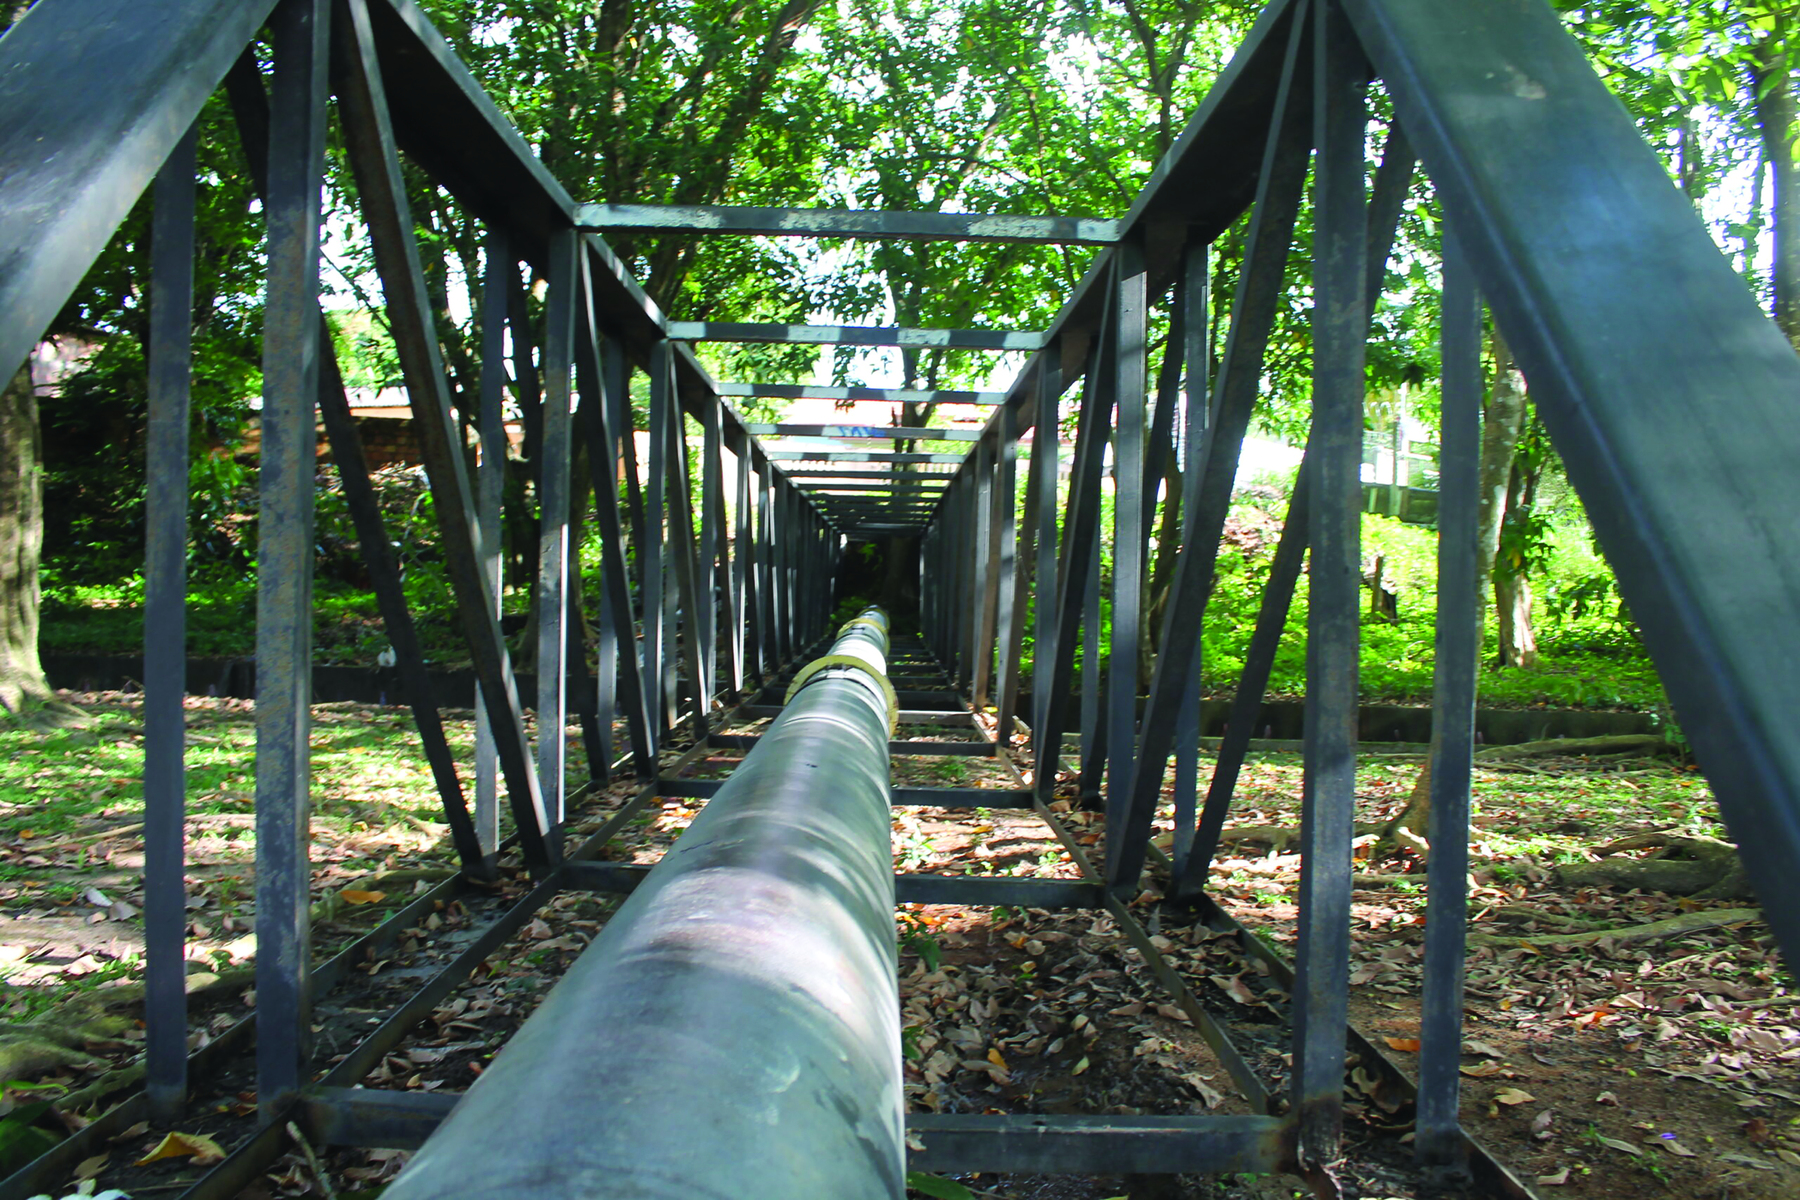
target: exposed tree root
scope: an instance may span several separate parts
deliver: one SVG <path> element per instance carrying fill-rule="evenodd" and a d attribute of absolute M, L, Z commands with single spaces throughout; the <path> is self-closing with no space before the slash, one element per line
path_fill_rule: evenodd
<path fill-rule="evenodd" d="M 1590 738 L 1554 739 L 1481 748 L 1474 755 L 1475 763 L 1500 769 L 1537 770 L 1521 760 L 1537 757 L 1644 757 L 1677 752 L 1674 746 L 1658 735 L 1610 735 Z M 1428 757 L 1402 810 L 1378 829 L 1379 837 L 1370 855 L 1378 860 L 1391 850 L 1409 849 L 1423 861 L 1429 859 L 1429 842 L 1431 771 Z"/>
<path fill-rule="evenodd" d="M 1476 752 L 1475 758 L 1484 761 L 1499 761 L 1546 756 L 1575 757 L 1626 755 L 1637 757 L 1662 754 L 1674 755 L 1677 749 L 1662 736 L 1651 734 L 1635 735 L 1611 735 L 1587 738 L 1553 739 L 1507 745 L 1484 747 Z"/>
<path fill-rule="evenodd" d="M 0 1079 L 25 1079 L 59 1068 L 97 1069 L 108 1064 L 83 1050 L 83 1046 L 115 1040 L 134 1026 L 134 1020 L 116 1011 L 142 1003 L 144 988 L 140 982 L 95 990 L 26 1022 L 0 1025 Z M 251 986 L 255 980 L 253 968 L 223 973 L 200 972 L 189 976 L 186 986 L 190 996 Z"/>
<path fill-rule="evenodd" d="M 139 1083 L 145 1075 L 145 1063 L 141 1056 L 136 1060 L 115 1070 L 109 1071 L 85 1087 L 67 1094 L 56 1101 L 57 1107 L 65 1112 L 76 1113 L 92 1108 L 112 1094 Z"/>
<path fill-rule="evenodd" d="M 1504 947 L 1523 943 L 1535 948 L 1585 946 L 1608 940 L 1618 944 L 1636 943 L 1715 929 L 1753 920 L 1761 920 L 1761 910 L 1752 908 L 1735 908 L 1697 911 L 1636 926 L 1569 933 L 1522 936 L 1502 936 L 1472 930 L 1467 937 L 1471 945 Z"/>
<path fill-rule="evenodd" d="M 1734 845 L 1706 837 L 1654 833 L 1639 835 L 1597 848 L 1602 856 L 1618 855 L 1626 851 L 1654 848 L 1657 852 L 1648 858 L 1604 857 L 1599 862 L 1567 864 L 1554 868 L 1558 884 L 1573 887 L 1607 887 L 1652 890 L 1704 899 L 1753 899 L 1753 892 Z"/>
<path fill-rule="evenodd" d="M 1290 845 L 1300 838 L 1300 829 L 1293 826 L 1279 826 L 1260 825 L 1229 827 L 1220 832 L 1220 844 L 1234 846 L 1239 843 L 1252 842 L 1264 842 L 1269 844 L 1271 856 L 1284 853 Z M 1357 823 L 1354 828 L 1354 836 L 1360 836 L 1378 833 L 1382 827 L 1377 823 Z"/>

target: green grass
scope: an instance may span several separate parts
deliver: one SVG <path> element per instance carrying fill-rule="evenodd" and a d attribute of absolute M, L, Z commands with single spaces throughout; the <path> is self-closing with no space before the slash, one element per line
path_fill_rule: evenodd
<path fill-rule="evenodd" d="M 1557 525 L 1541 577 L 1534 579 L 1535 624 L 1543 659 L 1534 669 L 1496 668 L 1492 615 L 1478 685 L 1481 704 L 1494 707 L 1623 708 L 1658 712 L 1665 704 L 1663 689 L 1582 523 Z M 1373 515 L 1363 516 L 1363 560 L 1384 559 L 1384 579 L 1396 590 L 1398 621 L 1363 620 L 1360 683 L 1365 701 L 1414 704 L 1428 702 L 1433 688 L 1436 556 L 1436 531 Z M 137 655 L 142 649 L 142 580 L 136 578 L 106 586 L 46 582 L 41 647 L 46 654 Z M 1249 556 L 1235 547 L 1222 551 L 1203 641 L 1203 679 L 1217 693 L 1235 687 L 1254 625 L 1274 546 L 1272 540 Z M 323 664 L 371 666 L 389 642 L 370 591 L 321 578 L 315 591 L 314 660 Z M 197 581 L 189 592 L 189 654 L 200 657 L 246 657 L 254 653 L 255 581 L 241 576 Z M 405 580 L 408 602 L 428 660 L 447 667 L 466 663 L 448 586 L 433 562 L 414 557 Z M 1298 696 L 1304 692 L 1307 579 L 1301 577 L 1269 684 L 1274 696 Z M 864 597 L 845 599 L 835 618 L 840 623 L 864 606 Z M 525 594 L 508 593 L 508 611 L 523 611 Z M 1022 660 L 1029 671 L 1035 644 L 1027 635 Z M 590 604 L 598 604 L 597 577 L 584 589 Z M 1250 505 L 1236 507 L 1239 518 L 1254 516 Z M 1103 619 L 1110 619 L 1110 593 L 1103 599 Z"/>
<path fill-rule="evenodd" d="M 1545 578 L 1535 581 L 1535 624 L 1542 661 L 1533 668 L 1496 668 L 1497 647 L 1490 614 L 1478 684 L 1480 703 L 1496 707 L 1584 707 L 1658 710 L 1665 695 L 1649 658 L 1620 612 L 1615 595 L 1580 606 L 1560 606 L 1547 601 L 1579 587 L 1604 594 L 1594 583 L 1606 568 L 1580 534 L 1560 528 Z M 1379 553 L 1385 560 L 1384 579 L 1396 592 L 1398 620 L 1390 622 L 1363 617 L 1360 677 L 1362 696 L 1370 702 L 1425 703 L 1431 698 L 1435 665 L 1436 531 L 1375 515 L 1363 516 L 1363 558 L 1370 564 Z M 1203 678 L 1210 688 L 1229 691 L 1241 674 L 1273 552 L 1272 545 L 1248 558 L 1235 548 L 1222 553 L 1204 635 Z M 1301 576 L 1269 681 L 1272 696 L 1298 696 L 1304 694 L 1307 579 Z"/>

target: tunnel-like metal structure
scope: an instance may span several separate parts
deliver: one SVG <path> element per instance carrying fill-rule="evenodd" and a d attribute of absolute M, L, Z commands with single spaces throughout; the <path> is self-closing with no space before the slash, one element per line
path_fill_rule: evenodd
<path fill-rule="evenodd" d="M 447 1140 L 491 1136 L 509 1104 L 543 1114 L 478 1177 L 433 1142 L 395 1194 L 521 1194 L 546 1155 L 609 1172 L 664 1155 L 668 1194 L 714 1194 L 679 1172 L 737 1153 L 764 1162 L 856 1143 L 809 1194 L 893 1194 L 897 1165 L 889 903 L 909 900 L 1103 909 L 1153 966 L 1239 1086 L 1248 1115 L 907 1114 L 905 1160 L 917 1169 L 1088 1174 L 1293 1170 L 1326 1182 L 1340 1147 L 1347 1052 L 1416 1100 L 1417 1158 L 1481 1191 L 1524 1194 L 1456 1122 L 1477 616 L 1474 549 L 1484 303 L 1523 367 L 1790 962 L 1800 953 L 1800 673 L 1800 532 L 1785 485 L 1800 457 L 1800 358 L 1764 315 L 1548 6 L 1530 0 L 1273 0 L 1133 205 L 1117 218 L 578 204 L 512 128 L 414 0 L 40 0 L 0 41 L 0 372 L 22 361 L 141 194 L 153 189 L 146 658 L 146 1088 L 2 1183 L 0 1200 L 44 1191 L 124 1128 L 180 1114 L 191 1085 L 252 1045 L 263 1126 L 185 1196 L 228 1197 L 280 1154 L 292 1121 L 322 1144 L 416 1146 L 453 1110 Z M 268 218 L 257 629 L 257 1001 L 255 1017 L 189 1056 L 184 972 L 182 647 L 196 114 L 222 87 Z M 1359 649 L 1359 478 L 1367 338 L 1403 205 L 1426 186 L 1443 220 L 1442 445 L 1430 887 L 1419 1077 L 1405 1078 L 1346 1023 Z M 327 961 L 312 961 L 307 839 L 314 420 L 327 436 L 462 870 Z M 611 228 L 697 236 L 1025 240 L 1099 247 L 1092 266 L 1046 331 L 935 330 L 670 321 L 601 236 Z M 472 796 L 460 782 L 318 303 L 320 187 L 333 96 L 428 474 L 482 720 Z M 1221 534 L 1302 210 L 1310 204 L 1312 420 L 1305 456 L 1217 761 L 1201 780 L 1196 661 Z M 887 803 L 1028 807 L 1050 823 L 1067 733 L 1079 733 L 1079 790 L 1105 814 L 1099 860 L 1068 838 L 1080 881 L 893 875 L 881 844 L 884 723 L 965 724 L 991 705 L 997 732 L 979 743 L 907 741 L 907 753 L 1018 754 L 1030 781 L 1014 791 L 890 788 Z M 469 1099 L 357 1087 L 416 1023 L 560 891 L 642 889 Z M 1303 564 L 1309 572 L 1303 870 L 1293 962 L 1254 939 L 1208 899 L 1206 882 Z M 714 381 L 691 351 L 699 340 L 949 346 L 1030 353 L 1004 391 L 917 392 Z M 515 846 L 535 884 L 347 1054 L 328 1063 L 311 1043 L 311 1012 L 434 905 L 472 894 Z M 1157 917 L 1236 938 L 1290 992 L 1291 1073 L 1260 1076 L 1152 944 L 1130 900 L 1149 873 L 1169 898 Z M 811 1002 L 842 1019 L 740 1063 L 748 1095 L 799 1068 L 800 1091 L 728 1114 L 682 1163 L 677 1092 L 631 1076 L 630 1024 L 696 1006 L 721 1013 L 680 1069 L 684 1088 Z M 401 171 L 406 161 L 481 220 L 487 238 L 478 385 L 457 392 L 445 374 Z M 834 657 L 791 696 L 795 672 L 829 645 L 834 575 L 851 540 L 918 547 L 920 638 L 846 630 L 836 656 L 883 653 L 890 693 Z M 778 967 L 738 946 L 661 956 L 687 913 L 753 926 L 770 871 L 853 968 L 828 1002 L 808 975 L 777 1005 Z M 500 633 L 495 573 L 508 405 L 536 430 L 536 679 L 517 676 Z M 983 415 L 980 428 L 750 424 L 732 397 L 813 395 L 951 405 Z M 598 861 L 610 837 L 663 796 L 717 801 L 655 871 Z M 640 790 L 588 839 L 573 841 L 566 739 L 530 736 L 528 706 L 544 730 L 578 727 L 589 782 L 632 771 Z M 1151 519 L 1168 455 L 1184 463 L 1180 552 L 1164 609 L 1143 605 Z M 604 593 L 596 647 L 582 644 L 569 589 L 575 505 L 590 513 Z M 725 783 L 680 774 L 696 753 L 756 747 Z M 1213 244 L 1247 215 L 1241 271 L 1215 292 Z M 1176 839 L 1165 857 L 1149 837 L 1172 759 Z M 1377 164 L 1366 155 L 1375 82 L 1392 102 Z M 780 1104 L 817 1102 L 805 1121 L 787 1122 Z M 1137 675 L 1145 641 L 1157 646 L 1146 690 Z M 761 741 L 728 728 L 775 716 Z M 778 1115 L 760 1143 L 744 1121 Z"/>

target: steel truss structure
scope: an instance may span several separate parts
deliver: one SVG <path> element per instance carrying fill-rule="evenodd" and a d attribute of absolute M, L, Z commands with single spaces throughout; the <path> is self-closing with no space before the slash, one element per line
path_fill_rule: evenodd
<path fill-rule="evenodd" d="M 412 0 L 41 0 L 0 42 L 0 368 L 20 363 L 141 193 L 154 189 L 146 647 L 147 1088 L 0 1186 L 5 1198 L 38 1192 L 127 1125 L 181 1113 L 190 1080 L 254 1041 L 262 1129 L 186 1195 L 230 1196 L 278 1154 L 291 1119 L 328 1144 L 418 1146 L 458 1100 L 356 1087 L 387 1050 L 560 889 L 637 892 L 652 924 L 679 874 L 594 861 L 611 835 L 658 795 L 715 798 L 719 823 L 757 812 L 758 776 L 805 703 L 887 701 L 889 720 L 975 730 L 969 707 L 995 707 L 999 737 L 890 744 L 893 753 L 1009 755 L 1022 731 L 1031 781 L 1011 791 L 891 789 L 887 803 L 1031 808 L 1054 827 L 1085 872 L 1081 882 L 879 875 L 882 899 L 1108 910 L 1202 1031 L 1250 1104 L 1252 1116 L 1159 1118 L 918 1115 L 905 1119 L 911 1164 L 925 1169 L 1096 1173 L 1296 1170 L 1327 1187 L 1340 1142 L 1347 1051 L 1416 1095 L 1418 1159 L 1487 1191 L 1525 1194 L 1457 1126 L 1468 797 L 1479 611 L 1474 544 L 1484 302 L 1525 370 L 1790 962 L 1800 947 L 1800 748 L 1782 727 L 1800 707 L 1800 530 L 1780 483 L 1800 458 L 1800 361 L 1756 305 L 1547 6 L 1510 0 L 1275 0 L 1122 219 L 669 208 L 577 203 L 546 171 Z M 184 977 L 182 645 L 196 114 L 222 85 L 268 218 L 257 652 L 257 1004 L 255 1017 L 189 1058 Z M 1442 483 L 1430 877 L 1419 1079 L 1406 1081 L 1346 1024 L 1358 658 L 1360 462 L 1365 343 L 1402 207 L 1421 169 L 1444 214 Z M 315 415 L 324 424 L 462 870 L 326 963 L 310 961 L 307 750 Z M 693 234 L 1060 241 L 1105 247 L 1051 328 L 1032 332 L 673 323 L 660 313 L 595 230 Z M 334 96 L 434 497 L 460 624 L 481 687 L 475 796 L 459 783 L 318 303 L 319 208 L 328 102 Z M 1309 441 L 1218 760 L 1200 795 L 1197 656 L 1220 536 L 1302 205 L 1312 212 L 1313 416 Z M 1306 762 L 1297 955 L 1291 966 L 1221 913 L 1204 888 L 1303 562 L 1309 565 Z M 309 1012 L 363 954 L 492 875 L 499 850 L 517 844 L 537 885 L 328 1071 L 312 1057 Z M 1008 391 L 937 393 L 714 382 L 688 344 L 705 340 L 954 347 L 1030 353 Z M 1257 1075 L 1125 907 L 1150 870 L 1164 880 L 1167 920 L 1196 920 L 1239 940 L 1292 991 L 1292 1070 L 1283 1096 Z M 441 360 L 400 171 L 402 154 L 486 223 L 479 395 L 453 394 Z M 879 667 L 818 659 L 835 688 L 795 687 L 796 670 L 828 642 L 833 576 L 847 538 L 920 538 L 923 642 L 885 642 Z M 498 517 L 508 402 L 524 415 L 541 502 L 535 696 L 523 696 L 498 627 Z M 794 395 L 981 405 L 981 430 L 746 424 L 725 397 Z M 1147 696 L 1137 688 L 1150 525 L 1167 455 L 1183 455 L 1182 539 Z M 546 730 L 578 724 L 590 780 L 634 770 L 640 791 L 591 838 L 571 846 L 564 739 L 527 736 L 526 700 Z M 1092 863 L 1048 807 L 1066 731 L 1080 731 L 1080 788 L 1105 813 L 1104 857 Z M 581 644 L 568 588 L 575 503 L 590 511 L 605 583 L 597 653 Z M 1231 296 L 1209 296 L 1209 246 L 1248 212 L 1247 250 Z M 850 741 L 806 750 L 839 771 L 878 769 L 882 735 L 839 733 Z M 751 750 L 731 782 L 674 777 L 709 746 Z M 1395 112 L 1369 187 L 1369 94 L 1378 79 Z M 1178 834 L 1167 857 L 1148 838 L 1172 758 Z M 885 825 L 827 835 L 842 853 L 887 862 Z M 648 427 L 635 429 L 628 394 L 636 373 L 648 380 Z M 1149 329 L 1160 306 L 1171 333 L 1153 379 Z M 839 450 L 764 445 L 779 436 L 850 439 Z M 893 1160 L 854 1193 L 897 1196 Z M 1102 622 L 1101 547 L 1111 549 L 1110 618 Z M 1029 690 L 1018 666 L 1028 632 L 1037 648 Z M 762 740 L 723 729 L 775 715 Z M 524 303 L 534 279 L 548 288 L 541 320 Z M 1076 437 L 1062 444 L 1058 416 L 1072 403 Z M 974 442 L 928 454 L 915 441 Z"/>

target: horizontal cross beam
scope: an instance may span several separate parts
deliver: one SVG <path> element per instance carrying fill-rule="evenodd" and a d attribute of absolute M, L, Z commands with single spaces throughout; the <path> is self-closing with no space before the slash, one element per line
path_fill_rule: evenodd
<path fill-rule="evenodd" d="M 932 510 L 931 506 L 919 507 L 896 507 L 878 504 L 827 507 L 832 516 L 865 520 L 876 518 L 891 518 L 895 520 L 918 520 L 927 517 Z"/>
<path fill-rule="evenodd" d="M 896 389 L 860 386 L 803 385 L 725 382 L 716 384 L 717 395 L 728 397 L 794 399 L 826 399 L 838 401 L 863 401 L 923 404 L 950 403 L 997 405 L 1004 401 L 1006 393 L 998 391 L 979 391 Z"/>
<path fill-rule="evenodd" d="M 961 463 L 965 456 L 957 454 L 855 452 L 799 450 L 768 450 L 765 456 L 772 461 L 832 461 L 855 462 L 929 463 Z"/>
<path fill-rule="evenodd" d="M 982 437 L 982 430 L 903 426 L 776 424 L 750 423 L 745 426 L 751 432 L 759 435 L 778 436 L 831 437 L 835 438 L 975 442 Z"/>
<path fill-rule="evenodd" d="M 942 493 L 926 492 L 869 495 L 857 493 L 845 494 L 825 490 L 808 493 L 820 500 L 845 504 L 876 505 L 915 505 L 927 507 L 935 506 Z"/>
<path fill-rule="evenodd" d="M 699 206 L 620 204 L 584 204 L 576 207 L 575 222 L 579 229 L 606 231 L 629 230 L 647 233 L 706 234 L 848 238 L 863 240 L 921 240 L 1110 245 L 1118 240 L 1121 224 L 1118 220 L 1062 216 L 1034 217 L 932 212 L 828 210 L 731 206 Z"/>
<path fill-rule="evenodd" d="M 826 481 L 822 482 L 803 481 L 795 485 L 816 495 L 830 495 L 846 492 L 876 492 L 909 496 L 924 494 L 935 495 L 938 489 L 926 489 L 902 483 L 867 483 Z"/>
<path fill-rule="evenodd" d="M 694 322 L 669 322 L 668 337 L 681 340 L 742 343 L 917 347 L 1006 351 L 1037 351 L 1045 344 L 1045 334 L 1037 331 L 1012 331 L 828 325 L 797 325 L 764 323 Z"/>
<path fill-rule="evenodd" d="M 947 483 L 956 477 L 952 472 L 941 472 L 815 468 L 789 468 L 784 473 L 791 478 L 814 479 L 818 478 L 847 480 L 857 482 L 886 480 L 923 481 Z"/>

